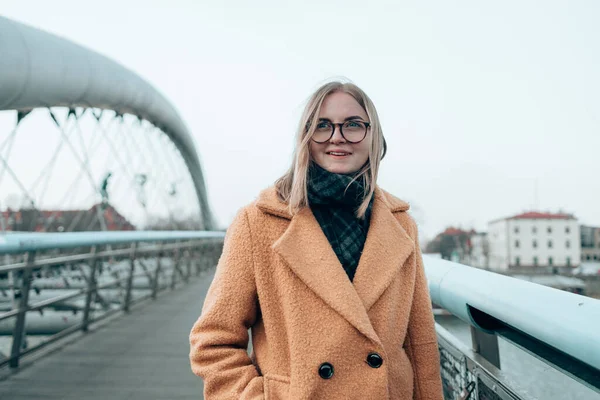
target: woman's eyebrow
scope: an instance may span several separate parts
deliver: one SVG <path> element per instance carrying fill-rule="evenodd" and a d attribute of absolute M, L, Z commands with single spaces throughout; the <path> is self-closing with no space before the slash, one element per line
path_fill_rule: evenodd
<path fill-rule="evenodd" d="M 354 120 L 357 119 L 365 121 L 363 120 L 365 119 L 360 116 L 350 116 L 346 118 L 345 117 L 344 121 Z M 319 118 L 319 121 L 325 121 L 330 122 L 332 121 L 328 118 Z"/>
<path fill-rule="evenodd" d="M 346 118 L 343 120 L 345 121 L 357 119 L 364 120 L 361 116 L 351 116 Z"/>

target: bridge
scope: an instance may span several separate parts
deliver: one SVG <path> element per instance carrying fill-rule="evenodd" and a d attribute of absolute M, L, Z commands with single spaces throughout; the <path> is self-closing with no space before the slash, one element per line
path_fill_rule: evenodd
<path fill-rule="evenodd" d="M 0 193 L 16 193 L 0 216 L 0 399 L 139 398 L 201 398 L 202 383 L 189 369 L 187 335 L 199 312 L 223 245 L 224 232 L 216 231 L 208 202 L 199 155 L 189 131 L 171 104 L 147 82 L 114 61 L 68 41 L 8 19 L 0 18 L 0 122 L 9 129 L 0 135 Z M 425 257 L 425 266 L 436 317 L 445 399 L 600 399 L 600 301 L 442 260 Z M 31 137 L 19 151 L 17 137 Z M 45 142 L 52 134 L 55 142 Z"/>

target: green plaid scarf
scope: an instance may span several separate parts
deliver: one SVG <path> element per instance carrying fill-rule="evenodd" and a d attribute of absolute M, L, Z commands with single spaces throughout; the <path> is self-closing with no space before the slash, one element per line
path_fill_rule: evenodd
<path fill-rule="evenodd" d="M 315 163 L 311 162 L 308 180 L 308 201 L 311 209 L 339 260 L 351 281 L 353 280 L 362 252 L 369 228 L 373 199 L 371 200 L 364 219 L 357 218 L 355 214 L 364 197 L 364 191 L 361 179 L 355 181 L 348 187 L 354 175 L 344 175 L 332 173 L 324 169 Z"/>

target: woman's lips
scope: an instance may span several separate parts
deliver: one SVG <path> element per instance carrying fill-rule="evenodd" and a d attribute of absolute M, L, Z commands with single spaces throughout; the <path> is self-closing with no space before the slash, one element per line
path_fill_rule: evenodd
<path fill-rule="evenodd" d="M 342 159 L 351 155 L 353 153 L 343 152 L 337 152 L 333 151 L 331 152 L 326 152 L 327 155 L 335 159 Z"/>

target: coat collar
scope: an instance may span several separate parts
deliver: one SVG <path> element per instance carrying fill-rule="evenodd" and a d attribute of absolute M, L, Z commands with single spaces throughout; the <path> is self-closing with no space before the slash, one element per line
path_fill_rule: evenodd
<path fill-rule="evenodd" d="M 286 262 L 292 271 L 317 295 L 366 336 L 378 344 L 379 339 L 372 326 L 367 312 L 385 291 L 415 248 L 416 245 L 392 213 L 407 211 L 409 205 L 376 187 L 370 226 L 361 258 L 353 282 L 349 280 L 327 239 L 310 209 L 306 207 L 292 217 L 287 209 L 287 205 L 279 200 L 273 187 L 261 193 L 256 205 L 265 212 L 291 220 L 289 226 L 280 238 L 273 244 L 273 248 Z"/>
<path fill-rule="evenodd" d="M 281 201 L 278 196 L 275 187 L 273 186 L 262 191 L 259 196 L 256 203 L 257 207 L 263 211 L 274 215 L 288 219 L 292 219 L 293 217 L 288 208 L 287 204 Z M 378 186 L 376 186 L 375 193 L 375 199 L 380 201 L 389 208 L 392 213 L 406 211 L 410 208 L 409 204 L 399 199 L 385 191 Z"/>

